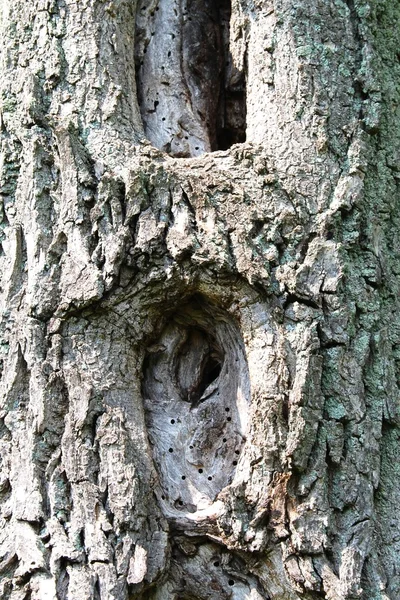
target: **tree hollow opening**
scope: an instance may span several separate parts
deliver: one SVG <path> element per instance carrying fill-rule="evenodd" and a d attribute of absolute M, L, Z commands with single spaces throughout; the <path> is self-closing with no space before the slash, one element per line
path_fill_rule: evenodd
<path fill-rule="evenodd" d="M 214 501 L 219 491 L 231 481 L 239 463 L 247 426 L 247 412 L 249 400 L 249 376 L 242 337 L 236 323 L 228 313 L 209 304 L 204 298 L 196 296 L 176 310 L 169 318 L 157 340 L 149 347 L 143 366 L 143 383 L 142 390 L 147 428 L 156 466 L 158 470 L 164 498 L 175 511 L 193 512 L 207 506 Z"/>
<path fill-rule="evenodd" d="M 189 328 L 186 332 L 187 337 L 177 355 L 177 378 L 181 392 L 181 396 L 183 400 L 194 403 L 200 400 L 208 386 L 212 384 L 218 377 L 221 371 L 223 359 L 223 352 L 215 339 L 207 331 L 197 328 Z"/>
<path fill-rule="evenodd" d="M 230 24 L 232 17 L 231 0 L 161 0 L 150 2 L 139 0 L 136 21 L 135 54 L 137 93 L 145 134 L 156 147 L 176 157 L 188 157 L 218 150 L 227 150 L 231 145 L 246 141 L 246 78 L 245 69 L 235 63 L 231 46 Z"/>

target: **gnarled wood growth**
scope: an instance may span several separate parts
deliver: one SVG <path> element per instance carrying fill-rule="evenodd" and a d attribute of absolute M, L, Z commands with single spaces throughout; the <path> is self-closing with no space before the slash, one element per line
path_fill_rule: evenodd
<path fill-rule="evenodd" d="M 231 2 L 102 0 L 3 0 L 0 4 L 1 57 L 0 266 L 1 341 L 0 470 L 0 596 L 6 600 L 268 600 L 397 600 L 400 596 L 398 567 L 400 560 L 398 444 L 400 439 L 399 376 L 399 201 L 399 60 L 400 7 L 394 1 L 235 0 Z"/>

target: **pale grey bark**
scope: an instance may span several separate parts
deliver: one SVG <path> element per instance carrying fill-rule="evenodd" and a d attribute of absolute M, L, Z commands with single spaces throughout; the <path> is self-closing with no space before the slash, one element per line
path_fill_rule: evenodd
<path fill-rule="evenodd" d="M 1 4 L 1 255 L 0 570 L 0 597 L 9 600 L 158 600 L 259 599 L 395 600 L 400 596 L 399 337 L 399 219 L 398 185 L 400 169 L 399 96 L 399 8 L 394 0 L 301 0 L 232 0 L 228 40 L 225 26 L 228 3 L 115 0 L 3 0 Z M 219 51 L 202 53 L 189 40 L 201 34 L 202 26 Z M 236 142 L 246 119 L 246 141 L 226 149 L 218 131 L 228 128 Z M 164 84 L 158 69 L 160 57 L 172 51 Z M 177 28 L 170 50 L 167 27 Z M 206 126 L 200 113 L 216 117 Z M 219 98 L 210 96 L 220 83 Z"/>

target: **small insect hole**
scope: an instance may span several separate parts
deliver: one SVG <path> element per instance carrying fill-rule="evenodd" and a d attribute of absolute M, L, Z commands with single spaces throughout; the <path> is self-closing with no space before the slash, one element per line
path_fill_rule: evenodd
<path fill-rule="evenodd" d="M 228 582 L 229 585 L 232 586 L 235 584 L 234 580 L 230 579 Z"/>
<path fill-rule="evenodd" d="M 170 423 L 173 424 L 175 424 L 175 419 L 171 419 Z"/>
<path fill-rule="evenodd" d="M 198 471 L 200 474 L 203 473 L 203 469 L 201 468 L 199 468 Z"/>
<path fill-rule="evenodd" d="M 226 412 L 230 412 L 230 408 L 228 407 L 226 407 L 225 410 Z"/>
<path fill-rule="evenodd" d="M 235 462 L 234 460 L 232 464 L 235 466 L 239 463 L 235 460 Z"/>
<path fill-rule="evenodd" d="M 220 562 L 218 561 L 216 561 L 212 564 L 216 567 L 219 567 L 220 566 Z"/>
<path fill-rule="evenodd" d="M 232 420 L 231 417 L 227 417 L 227 421 L 230 422 Z"/>
<path fill-rule="evenodd" d="M 222 442 L 223 441 L 225 444 L 227 442 L 227 438 L 223 438 Z"/>
<path fill-rule="evenodd" d="M 184 480 L 186 479 L 186 476 L 184 475 L 182 475 L 181 479 Z"/>
<path fill-rule="evenodd" d="M 212 476 L 208 476 L 208 480 L 211 481 L 212 480 Z"/>
<path fill-rule="evenodd" d="M 169 448 L 169 450 L 167 450 L 171 453 L 173 453 L 173 448 Z"/>

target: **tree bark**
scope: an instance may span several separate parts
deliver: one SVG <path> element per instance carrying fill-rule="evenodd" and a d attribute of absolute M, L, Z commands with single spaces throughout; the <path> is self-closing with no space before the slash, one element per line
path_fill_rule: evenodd
<path fill-rule="evenodd" d="M 400 596 L 399 323 L 400 9 L 397 0 L 219 0 L 2 0 L 0 11 L 1 47 L 1 236 L 0 597 L 5 600 L 261 600 L 397 600 Z"/>

